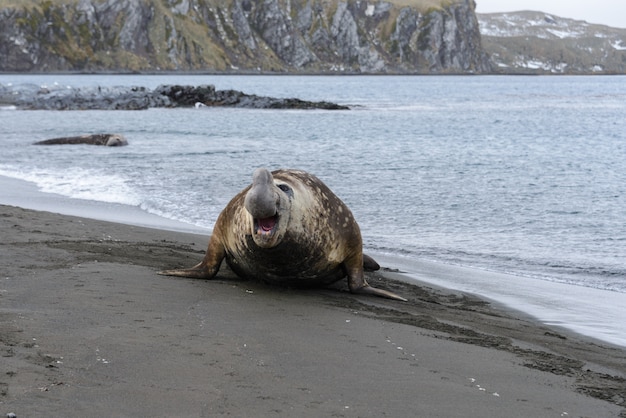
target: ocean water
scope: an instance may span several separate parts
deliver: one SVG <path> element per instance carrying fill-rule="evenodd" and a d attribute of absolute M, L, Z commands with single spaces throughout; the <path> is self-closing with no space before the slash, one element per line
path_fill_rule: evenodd
<path fill-rule="evenodd" d="M 219 89 L 233 88 L 252 94 L 331 101 L 352 106 L 350 111 L 259 110 L 218 108 L 156 109 L 141 111 L 24 111 L 6 108 L 0 112 L 0 176 L 29 181 L 43 193 L 52 193 L 76 200 L 131 206 L 143 212 L 209 229 L 230 198 L 249 183 L 255 167 L 304 169 L 317 175 L 349 205 L 361 227 L 366 251 L 395 260 L 411 269 L 413 260 L 503 276 L 496 280 L 510 290 L 557 286 L 542 304 L 547 305 L 565 291 L 593 300 L 589 310 L 604 300 L 626 301 L 626 77 L 541 77 L 471 76 L 462 77 L 340 76 L 178 76 L 0 75 L 0 84 L 34 83 L 52 88 L 129 85 L 155 87 L 160 84 L 213 84 Z M 32 147 L 35 140 L 97 132 L 123 133 L 131 145 L 121 148 L 84 146 Z M 490 284 L 470 286 L 462 279 L 473 275 L 459 272 L 441 284 L 487 294 Z M 626 323 L 626 305 L 614 306 L 615 321 Z M 610 329 L 614 341 L 626 343 L 626 329 Z M 555 323 L 568 325 L 571 319 L 554 319 Z"/>

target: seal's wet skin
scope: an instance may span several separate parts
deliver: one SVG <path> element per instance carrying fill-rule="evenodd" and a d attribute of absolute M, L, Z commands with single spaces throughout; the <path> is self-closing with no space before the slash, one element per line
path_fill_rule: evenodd
<path fill-rule="evenodd" d="M 36 142 L 34 145 L 72 145 L 81 144 L 107 146 L 112 147 L 129 145 L 124 136 L 119 134 L 93 134 L 91 135 L 86 135 L 71 137 L 63 137 L 50 139 Z"/>
<path fill-rule="evenodd" d="M 350 291 L 354 293 L 365 293 L 405 301 L 405 299 L 391 292 L 369 286 L 364 277 L 364 263 L 369 270 L 376 270 L 380 267 L 374 260 L 362 254 L 362 240 L 360 230 L 350 210 L 323 182 L 313 175 L 300 170 L 279 170 L 271 172 L 263 167 L 254 171 L 252 184 L 235 196 L 218 216 L 204 260 L 190 269 L 160 271 L 164 275 L 210 279 L 216 275 L 224 258 L 235 273 L 242 277 L 283 285 L 298 286 L 324 286 L 347 277 Z"/>

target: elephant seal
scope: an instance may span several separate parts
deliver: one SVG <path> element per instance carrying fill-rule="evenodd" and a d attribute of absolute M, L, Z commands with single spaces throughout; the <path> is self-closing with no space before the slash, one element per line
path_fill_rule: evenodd
<path fill-rule="evenodd" d="M 91 135 L 85 135 L 73 137 L 67 137 L 55 138 L 37 142 L 33 145 L 53 145 L 76 144 L 83 144 L 107 146 L 111 147 L 128 145 L 128 143 L 122 134 L 93 134 Z"/>
<path fill-rule="evenodd" d="M 320 179 L 306 172 L 297 170 L 278 170 L 271 172 L 263 167 L 253 173 L 253 182 L 232 199 L 218 217 L 203 261 L 190 269 L 160 271 L 162 275 L 209 279 L 216 275 L 224 258 L 236 275 L 269 283 L 296 286 L 324 286 L 340 280 L 347 276 L 350 291 L 354 293 L 365 293 L 405 301 L 405 299 L 391 292 L 369 286 L 364 277 L 364 267 L 375 271 L 380 267 L 374 260 L 362 254 L 362 240 L 360 230 L 350 210 Z"/>

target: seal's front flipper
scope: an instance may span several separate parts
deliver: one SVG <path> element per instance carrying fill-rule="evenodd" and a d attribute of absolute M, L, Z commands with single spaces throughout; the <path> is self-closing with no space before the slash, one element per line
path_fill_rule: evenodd
<path fill-rule="evenodd" d="M 211 271 L 204 263 L 200 263 L 193 267 L 188 269 L 166 270 L 160 271 L 156 273 L 160 275 L 192 278 L 203 279 L 210 279 L 215 276 L 216 272 Z"/>
<path fill-rule="evenodd" d="M 169 270 L 159 271 L 158 274 L 162 275 L 192 278 L 203 279 L 212 279 L 218 272 L 221 264 L 225 257 L 225 250 L 220 240 L 215 238 L 217 234 L 214 232 L 218 229 L 217 225 L 211 238 L 203 261 L 193 267 L 186 269 Z"/>
<path fill-rule="evenodd" d="M 369 294 L 390 299 L 402 301 L 407 303 L 408 300 L 392 292 L 385 290 L 373 287 L 366 284 L 365 286 L 358 289 L 351 291 L 354 293 L 360 293 Z"/>

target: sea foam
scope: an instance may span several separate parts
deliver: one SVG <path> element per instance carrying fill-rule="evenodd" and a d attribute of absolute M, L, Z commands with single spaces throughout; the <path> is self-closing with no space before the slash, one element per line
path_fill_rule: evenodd
<path fill-rule="evenodd" d="M 86 169 L 80 168 L 69 170 L 39 169 L 22 170 L 16 167 L 8 166 L 0 166 L 0 175 L 35 183 L 41 192 L 58 194 L 69 198 L 90 200 L 136 206 L 140 204 L 141 200 L 123 176 L 113 173 L 101 173 Z"/>

